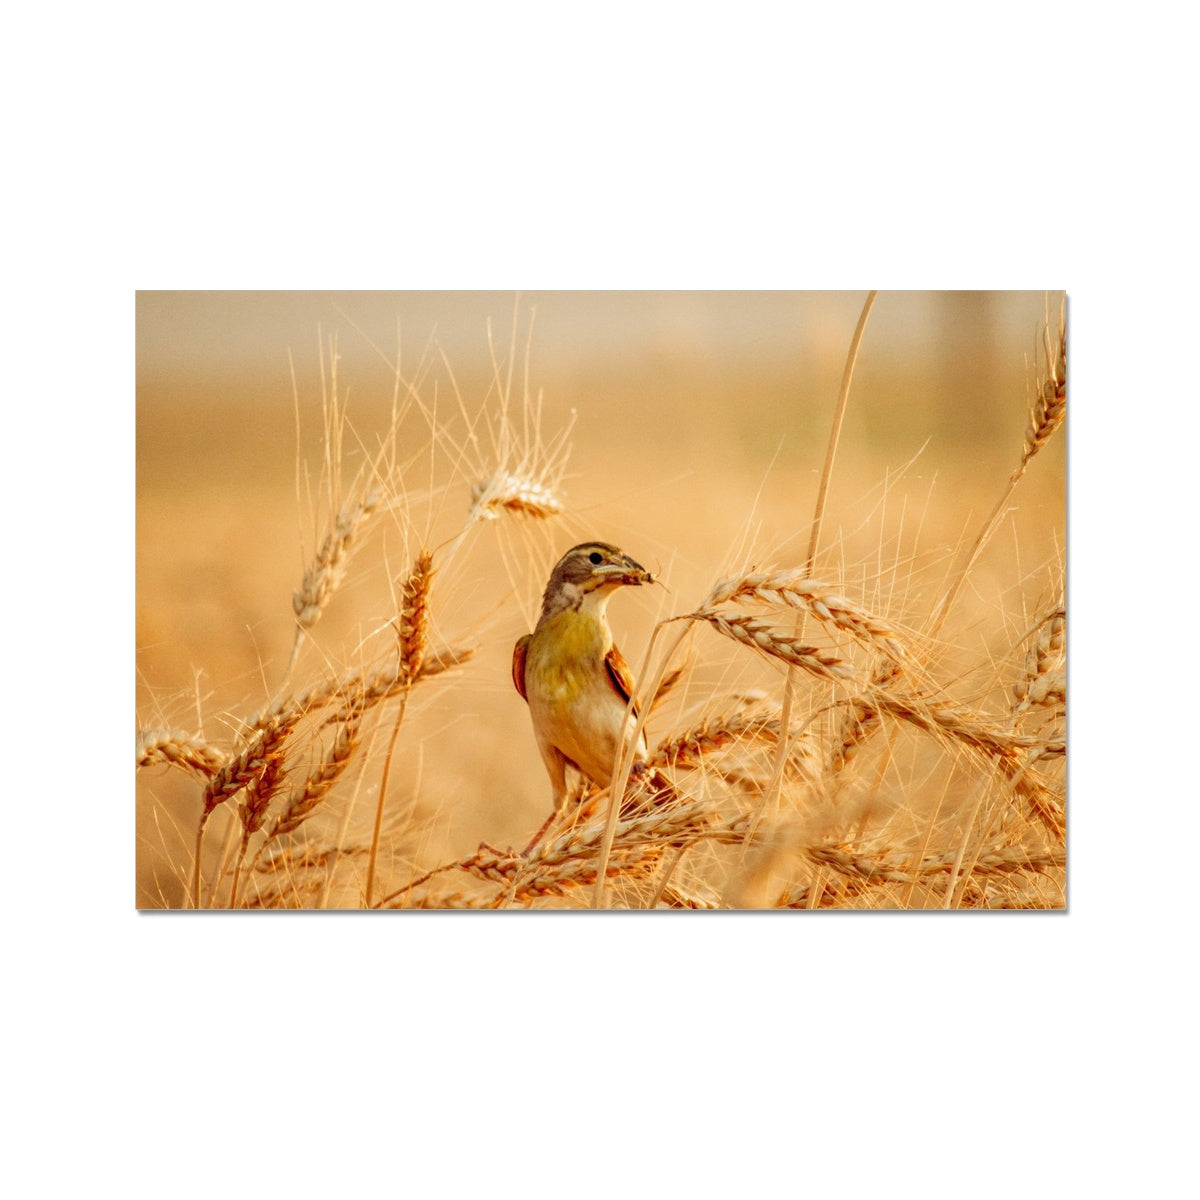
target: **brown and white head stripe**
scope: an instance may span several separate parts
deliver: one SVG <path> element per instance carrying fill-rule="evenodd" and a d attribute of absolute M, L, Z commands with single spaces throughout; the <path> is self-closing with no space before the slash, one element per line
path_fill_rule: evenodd
<path fill-rule="evenodd" d="M 570 549 L 561 558 L 552 572 L 543 597 L 542 620 L 564 609 L 578 609 L 585 596 L 599 588 L 609 589 L 621 586 L 655 583 L 654 576 L 632 558 L 611 544 L 600 542 L 584 542 Z"/>

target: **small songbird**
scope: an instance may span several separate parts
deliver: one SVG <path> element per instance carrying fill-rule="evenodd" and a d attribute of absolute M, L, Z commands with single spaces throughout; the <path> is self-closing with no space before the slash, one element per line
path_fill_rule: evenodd
<path fill-rule="evenodd" d="M 629 667 L 614 643 L 606 614 L 607 604 L 618 587 L 656 582 L 652 574 L 616 547 L 602 542 L 587 542 L 573 547 L 557 562 L 545 590 L 540 618 L 533 633 L 519 638 L 514 649 L 512 671 L 515 688 L 528 703 L 535 734 L 552 786 L 556 813 L 563 809 L 567 796 L 566 768 L 571 765 L 602 787 L 611 783 L 614 760 L 623 734 L 634 683 Z M 646 757 L 645 740 L 639 736 L 634 762 Z M 637 710 L 631 711 L 627 722 L 632 725 Z"/>

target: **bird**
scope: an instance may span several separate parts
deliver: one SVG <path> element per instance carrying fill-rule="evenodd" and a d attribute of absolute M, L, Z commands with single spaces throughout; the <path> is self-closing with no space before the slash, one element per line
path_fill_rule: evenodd
<path fill-rule="evenodd" d="M 635 691 L 633 675 L 613 639 L 605 609 L 618 588 L 658 582 L 651 573 L 612 544 L 597 541 L 580 543 L 566 552 L 554 567 L 544 592 L 540 616 L 533 631 L 515 642 L 511 671 L 516 689 L 528 704 L 535 737 L 551 782 L 554 807 L 550 818 L 530 846 L 567 805 L 567 767 L 572 767 L 602 787 L 611 785 L 614 762 L 625 733 L 638 717 L 638 707 L 629 705 Z M 645 737 L 639 733 L 634 753 L 635 769 L 646 759 Z"/>

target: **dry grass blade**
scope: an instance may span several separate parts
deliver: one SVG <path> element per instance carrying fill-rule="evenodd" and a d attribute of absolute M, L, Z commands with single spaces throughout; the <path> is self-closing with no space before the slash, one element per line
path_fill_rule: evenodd
<path fill-rule="evenodd" d="M 479 896 L 460 891 L 427 892 L 414 898 L 401 907 L 423 910 L 468 910 L 475 911 L 494 906 Z M 386 904 L 379 907 L 400 907 L 394 904 Z"/>
<path fill-rule="evenodd" d="M 482 878 L 507 885 L 495 899 L 494 907 L 515 903 L 524 903 L 544 896 L 563 896 L 574 890 L 594 886 L 599 876 L 599 867 L 594 859 L 568 859 L 560 862 L 539 864 L 536 869 L 530 869 L 521 858 L 507 862 L 501 860 L 491 863 L 484 860 L 473 862 L 463 869 Z M 614 856 L 606 867 L 605 875 L 608 880 L 642 881 L 653 875 L 666 848 L 647 845 L 625 855 Z"/>
<path fill-rule="evenodd" d="M 710 800 L 686 800 L 635 814 L 617 822 L 612 852 L 636 849 L 648 843 L 664 847 L 702 838 L 737 842 L 744 834 L 749 818 L 743 813 L 722 822 L 720 806 Z M 604 839 L 604 825 L 596 822 L 547 841 L 523 861 L 530 864 L 563 862 L 568 859 L 594 855 Z"/>

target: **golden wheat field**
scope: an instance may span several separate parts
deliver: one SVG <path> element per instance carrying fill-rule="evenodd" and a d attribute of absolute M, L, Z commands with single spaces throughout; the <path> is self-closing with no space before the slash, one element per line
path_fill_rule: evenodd
<path fill-rule="evenodd" d="M 137 305 L 137 907 L 180 909 L 1056 909 L 1066 907 L 1065 302 L 1063 293 L 141 293 Z M 633 673 L 646 762 L 618 753 L 608 788 L 573 774 L 570 802 L 559 812 L 511 668 L 514 642 L 534 628 L 550 570 L 568 547 L 593 539 L 615 544 L 655 574 L 657 585 L 619 589 L 608 609 L 614 635 Z"/>

